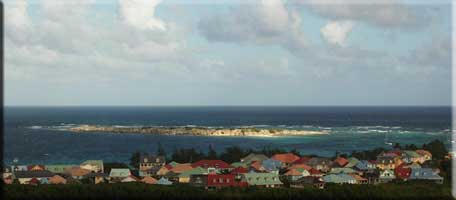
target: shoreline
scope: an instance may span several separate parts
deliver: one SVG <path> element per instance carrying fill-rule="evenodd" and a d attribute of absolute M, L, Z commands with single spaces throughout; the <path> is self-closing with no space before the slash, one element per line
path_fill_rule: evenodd
<path fill-rule="evenodd" d="M 165 127 L 161 126 L 157 127 L 153 126 L 129 127 L 110 126 L 92 125 L 79 125 L 81 126 L 72 127 L 64 129 L 64 130 L 77 133 L 100 133 L 127 134 L 155 134 L 160 135 L 203 136 L 217 136 L 221 137 L 226 136 L 234 136 L 257 137 L 266 137 L 289 136 L 300 136 L 329 134 L 329 131 L 325 130 L 320 131 L 294 130 L 278 128 L 273 129 L 244 127 L 238 128 L 210 128 L 206 127 L 184 126 L 173 126 Z"/>

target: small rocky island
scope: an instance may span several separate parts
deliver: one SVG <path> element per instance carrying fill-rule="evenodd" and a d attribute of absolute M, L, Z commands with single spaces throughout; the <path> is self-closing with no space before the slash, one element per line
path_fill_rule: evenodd
<path fill-rule="evenodd" d="M 307 135 L 328 134 L 328 131 L 316 131 L 300 130 L 278 129 L 262 129 L 249 127 L 233 128 L 220 128 L 198 127 L 156 127 L 152 126 L 134 127 L 103 126 L 95 125 L 82 125 L 66 129 L 69 131 L 76 132 L 104 132 L 108 133 L 131 134 L 149 134 L 172 135 L 206 136 L 256 136 L 261 137 L 284 136 L 298 136 Z"/>

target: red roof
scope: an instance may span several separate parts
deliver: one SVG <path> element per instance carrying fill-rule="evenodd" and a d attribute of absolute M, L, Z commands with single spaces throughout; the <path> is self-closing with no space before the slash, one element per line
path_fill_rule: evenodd
<path fill-rule="evenodd" d="M 295 155 L 296 154 L 290 153 L 286 153 L 282 154 L 276 154 L 270 158 L 277 160 L 278 160 L 284 163 L 291 163 L 295 162 L 295 161 L 300 159 L 300 157 Z"/>
<path fill-rule="evenodd" d="M 401 156 L 402 155 L 402 151 L 397 149 L 393 150 L 392 150 L 387 153 L 390 154 L 395 154 L 397 156 Z"/>
<path fill-rule="evenodd" d="M 28 167 L 27 165 L 27 170 L 30 171 L 40 170 L 44 170 L 46 168 L 42 165 L 29 165 Z"/>
<path fill-rule="evenodd" d="M 394 169 L 396 177 L 400 178 L 401 179 L 406 179 L 410 177 L 412 169 L 411 168 L 407 168 L 403 167 L 406 165 L 402 164 L 400 165 Z"/>
<path fill-rule="evenodd" d="M 344 167 L 349 161 L 346 159 L 342 157 L 339 157 L 337 158 L 333 161 L 339 165 L 339 166 Z"/>
<path fill-rule="evenodd" d="M 304 156 L 300 158 L 297 160 L 293 162 L 296 164 L 303 164 L 308 163 L 306 162 L 312 158 L 310 157 Z"/>
<path fill-rule="evenodd" d="M 197 162 L 196 162 L 191 165 L 194 169 L 195 167 L 210 168 L 220 168 L 222 169 L 227 168 L 231 168 L 231 166 L 227 163 L 221 160 L 201 160 Z"/>
<path fill-rule="evenodd" d="M 313 168 L 309 170 L 310 174 L 313 175 L 318 175 L 323 173 L 318 170 Z"/>
<path fill-rule="evenodd" d="M 231 171 L 230 173 L 233 174 L 248 173 L 248 169 L 243 167 L 238 167 L 232 170 Z"/>
<path fill-rule="evenodd" d="M 207 186 L 236 186 L 235 177 L 235 175 L 231 174 L 210 174 L 206 177 L 208 178 L 207 182 Z"/>
<path fill-rule="evenodd" d="M 262 171 L 262 166 L 261 162 L 257 161 L 253 161 L 250 166 L 254 168 L 254 169 L 258 171 Z"/>
<path fill-rule="evenodd" d="M 291 169 L 296 169 L 301 168 L 307 170 L 309 170 L 313 168 L 305 164 L 294 164 L 290 167 L 288 168 Z"/>

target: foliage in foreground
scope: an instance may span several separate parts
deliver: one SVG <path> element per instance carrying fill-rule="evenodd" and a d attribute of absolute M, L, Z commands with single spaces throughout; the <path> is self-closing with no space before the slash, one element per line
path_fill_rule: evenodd
<path fill-rule="evenodd" d="M 40 185 L 36 186 L 26 185 L 4 185 L 4 194 L 6 199 L 110 199 L 262 199 L 260 200 L 269 199 L 453 199 L 451 195 L 451 186 L 447 184 L 440 185 L 436 184 L 419 182 L 419 183 L 386 184 L 374 185 L 334 185 L 328 184 L 326 188 L 322 190 L 311 188 L 298 189 L 288 188 L 257 188 L 253 187 L 245 188 L 227 188 L 219 190 L 207 190 L 186 185 L 163 186 L 155 185 L 149 185 L 137 183 L 103 184 L 95 185 Z"/>

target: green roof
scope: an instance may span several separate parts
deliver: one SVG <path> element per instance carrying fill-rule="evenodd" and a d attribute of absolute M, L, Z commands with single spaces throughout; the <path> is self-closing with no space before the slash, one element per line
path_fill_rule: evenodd
<path fill-rule="evenodd" d="M 244 174 L 245 178 L 249 185 L 274 185 L 283 184 L 279 179 L 279 178 L 278 174 L 270 173 L 248 173 Z"/>
<path fill-rule="evenodd" d="M 178 164 L 180 164 L 174 161 L 171 162 L 167 164 L 173 167 L 177 165 Z"/>
<path fill-rule="evenodd" d="M 349 159 L 348 157 L 348 162 L 345 167 L 353 167 L 357 165 L 360 161 L 356 158 L 354 157 L 350 157 Z"/>
<path fill-rule="evenodd" d="M 88 160 L 84 161 L 81 165 L 88 165 L 86 164 L 94 165 L 103 166 L 103 161 L 101 160 Z"/>
<path fill-rule="evenodd" d="M 356 173 L 356 171 L 350 168 L 332 168 L 330 172 L 330 174 L 338 174 L 343 173 L 347 174 L 352 173 Z"/>
<path fill-rule="evenodd" d="M 247 164 L 245 163 L 239 162 L 235 162 L 231 164 L 231 166 L 236 167 L 245 167 L 243 168 L 247 167 Z"/>
<path fill-rule="evenodd" d="M 63 164 L 61 165 L 45 165 L 45 169 L 54 173 L 64 173 L 66 170 L 67 169 L 74 167 L 76 167 L 79 165 Z"/>
<path fill-rule="evenodd" d="M 409 156 L 412 157 L 416 157 L 414 158 L 418 157 L 421 157 L 421 155 L 420 155 L 414 151 L 405 150 L 404 153 Z"/>
<path fill-rule="evenodd" d="M 131 175 L 131 173 L 129 169 L 127 168 L 112 168 L 109 175 L 111 177 L 127 177 L 127 176 Z"/>
<path fill-rule="evenodd" d="M 207 173 L 207 170 L 200 167 L 197 167 L 191 170 L 185 171 L 178 176 L 181 177 L 188 177 L 192 175 L 196 175 L 205 174 Z"/>

